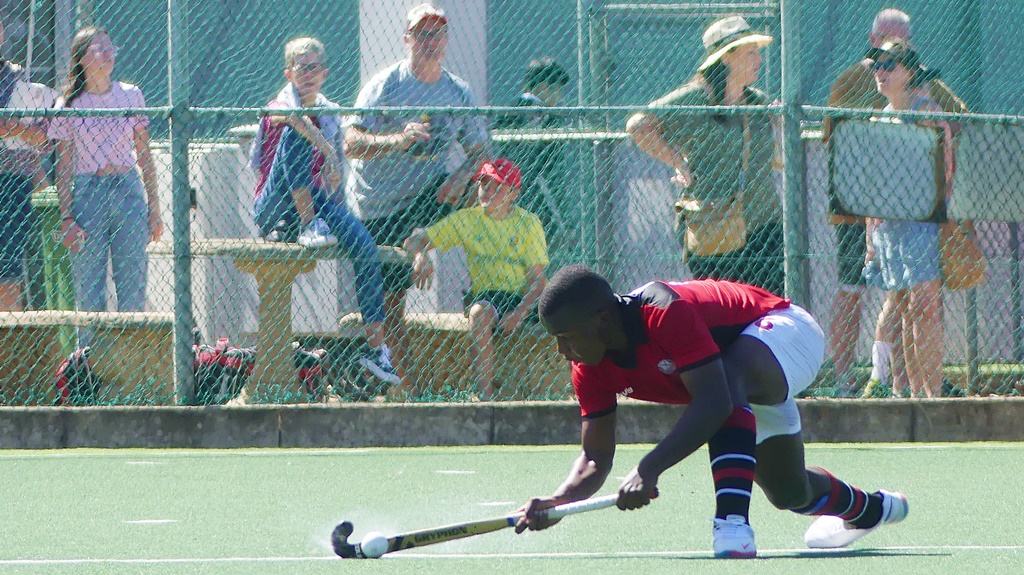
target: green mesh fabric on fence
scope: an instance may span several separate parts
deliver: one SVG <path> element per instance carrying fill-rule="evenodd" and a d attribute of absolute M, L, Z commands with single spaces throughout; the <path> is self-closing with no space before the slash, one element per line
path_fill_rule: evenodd
<path fill-rule="evenodd" d="M 809 396 L 1020 395 L 1024 378 L 1022 250 L 1024 103 L 1013 72 L 1024 65 L 1024 7 L 1013 1 L 912 0 L 889 12 L 882 2 L 803 1 L 639 2 L 536 0 L 437 1 L 445 18 L 408 0 L 216 2 L 10 0 L 0 8 L 7 64 L 0 76 L 4 228 L 0 233 L 0 405 L 82 405 L 571 399 L 570 369 L 536 319 L 533 301 L 541 280 L 571 262 L 593 266 L 622 293 L 653 280 L 733 279 L 785 294 L 816 316 L 828 340 L 825 362 Z M 941 280 L 940 235 L 957 222 L 976 248 L 959 262 L 979 275 L 968 290 Z M 498 181 L 518 188 L 515 210 L 493 206 Z M 90 373 L 59 368 L 87 345 Z M 511 159 L 517 170 L 495 164 L 481 182 L 471 179 L 481 161 Z M 438 224 L 443 214 L 458 208 L 475 210 Z M 71 93 L 71 108 L 54 100 Z"/>

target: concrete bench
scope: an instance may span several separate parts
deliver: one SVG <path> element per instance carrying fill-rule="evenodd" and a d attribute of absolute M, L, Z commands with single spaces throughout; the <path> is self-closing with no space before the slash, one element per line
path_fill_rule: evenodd
<path fill-rule="evenodd" d="M 253 396 L 254 386 L 267 385 L 294 386 L 295 374 L 291 344 L 294 339 L 292 332 L 292 287 L 297 275 L 314 271 L 317 260 L 337 259 L 341 255 L 337 247 L 306 248 L 294 243 L 272 242 L 257 238 L 218 238 L 212 239 L 193 240 L 191 246 L 192 256 L 224 256 L 232 258 L 237 269 L 255 278 L 259 298 L 258 327 L 256 337 L 257 363 L 246 394 Z M 410 261 L 405 251 L 395 247 L 381 246 L 378 251 L 383 262 Z M 171 242 L 154 242 L 147 249 L 151 255 L 173 255 Z"/>
<path fill-rule="evenodd" d="M 460 312 L 406 313 L 405 318 L 409 348 L 404 368 L 417 392 L 452 390 L 475 392 L 475 380 L 469 353 L 470 339 L 468 319 Z M 498 335 L 495 339 L 496 399 L 505 400 L 535 398 L 572 398 L 570 364 L 558 355 L 555 340 L 544 332 L 539 325 L 524 324 L 510 335 Z M 362 321 L 359 312 L 346 315 L 340 321 L 340 332 L 344 337 L 358 338 Z"/>
<path fill-rule="evenodd" d="M 142 312 L 81 312 L 70 310 L 42 310 L 38 311 L 0 312 L 0 365 L 5 366 L 0 375 L 0 404 L 51 404 L 56 400 L 55 373 L 61 362 L 76 346 L 75 328 L 87 328 L 93 330 L 91 365 L 104 384 L 101 401 L 115 403 L 172 403 L 174 390 L 172 353 L 173 317 L 170 313 Z"/>

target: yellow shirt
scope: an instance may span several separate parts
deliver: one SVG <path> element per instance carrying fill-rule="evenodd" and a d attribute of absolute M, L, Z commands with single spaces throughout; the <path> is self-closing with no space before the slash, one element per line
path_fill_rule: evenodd
<path fill-rule="evenodd" d="M 480 206 L 458 210 L 427 229 L 427 235 L 434 248 L 445 251 L 457 246 L 465 248 L 471 283 L 471 292 L 476 293 L 491 290 L 523 294 L 526 287 L 528 269 L 536 265 L 547 266 L 548 260 L 546 242 L 541 222 L 535 215 L 519 207 L 515 207 L 510 215 L 502 220 L 491 219 Z"/>

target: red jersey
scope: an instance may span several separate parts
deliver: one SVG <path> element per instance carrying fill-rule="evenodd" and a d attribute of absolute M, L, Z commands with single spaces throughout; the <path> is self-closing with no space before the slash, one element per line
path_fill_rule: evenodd
<path fill-rule="evenodd" d="M 624 353 L 608 353 L 598 365 L 590 366 L 572 362 L 572 380 L 583 418 L 599 417 L 615 410 L 617 395 L 664 404 L 688 404 L 692 397 L 681 381 L 680 373 L 712 362 L 720 356 L 721 350 L 736 340 L 744 329 L 771 311 L 789 307 L 790 301 L 758 287 L 726 281 L 700 280 L 685 282 L 652 282 L 620 298 L 619 308 L 631 349 Z"/>

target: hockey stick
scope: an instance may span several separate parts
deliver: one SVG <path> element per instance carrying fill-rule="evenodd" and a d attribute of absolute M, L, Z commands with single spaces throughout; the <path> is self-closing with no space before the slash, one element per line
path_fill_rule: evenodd
<path fill-rule="evenodd" d="M 496 531 L 513 526 L 524 514 L 513 513 L 506 516 L 459 523 L 400 534 L 389 537 L 386 553 L 450 541 Z M 614 506 L 619 494 L 605 496 L 559 505 L 545 510 L 549 519 L 558 519 L 570 515 Z M 347 539 L 353 532 L 352 522 L 344 521 L 335 528 L 331 537 L 332 545 L 336 554 L 343 558 L 370 558 L 362 552 L 361 543 L 351 544 Z"/>

